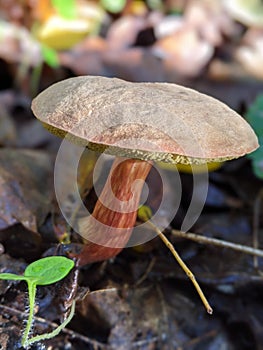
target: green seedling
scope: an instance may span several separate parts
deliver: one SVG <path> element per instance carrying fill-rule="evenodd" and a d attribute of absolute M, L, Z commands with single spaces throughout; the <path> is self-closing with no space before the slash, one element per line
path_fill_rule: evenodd
<path fill-rule="evenodd" d="M 60 256 L 52 256 L 50 257 L 42 258 L 28 265 L 24 272 L 24 275 L 18 275 L 10 273 L 4 273 L 0 274 L 0 279 L 7 280 L 22 280 L 27 281 L 29 297 L 29 313 L 27 323 L 22 337 L 21 344 L 23 347 L 27 348 L 36 342 L 52 338 L 58 334 L 71 320 L 73 318 L 75 307 L 75 301 L 73 301 L 70 313 L 63 323 L 52 332 L 36 336 L 29 339 L 29 335 L 32 328 L 34 317 L 34 311 L 37 285 L 49 285 L 61 280 L 67 275 L 74 266 L 74 262 L 66 257 Z"/>

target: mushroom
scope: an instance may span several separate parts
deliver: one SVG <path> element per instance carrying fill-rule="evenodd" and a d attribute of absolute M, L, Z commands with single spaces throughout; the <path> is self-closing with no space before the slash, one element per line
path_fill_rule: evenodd
<path fill-rule="evenodd" d="M 215 161 L 223 161 L 239 157 L 251 152 L 258 147 L 258 141 L 253 130 L 243 118 L 224 104 L 213 98 L 190 89 L 175 84 L 163 83 L 133 83 L 114 78 L 95 76 L 81 76 L 58 82 L 39 94 L 32 102 L 32 111 L 50 131 L 60 136 L 67 136 L 74 142 L 80 143 L 92 150 L 108 153 L 116 156 L 106 183 L 91 215 L 82 222 L 82 231 L 85 235 L 86 242 L 78 256 L 80 265 L 111 258 L 118 254 L 127 243 L 131 235 L 136 219 L 143 183 L 151 169 L 153 161 L 162 161 L 170 163 L 199 164 Z"/>

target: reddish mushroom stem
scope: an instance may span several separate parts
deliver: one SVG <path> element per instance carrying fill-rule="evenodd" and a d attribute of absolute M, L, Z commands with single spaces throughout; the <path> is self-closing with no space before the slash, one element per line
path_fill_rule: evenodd
<path fill-rule="evenodd" d="M 78 256 L 79 261 L 79 265 L 83 265 L 94 262 L 105 260 L 115 256 L 125 247 L 131 235 L 136 219 L 138 206 L 144 182 L 152 166 L 151 162 L 133 159 L 116 158 L 112 166 L 110 173 L 100 196 L 95 206 L 93 213 L 88 217 L 81 220 L 80 227 L 80 231 L 83 237 L 88 241 Z"/>

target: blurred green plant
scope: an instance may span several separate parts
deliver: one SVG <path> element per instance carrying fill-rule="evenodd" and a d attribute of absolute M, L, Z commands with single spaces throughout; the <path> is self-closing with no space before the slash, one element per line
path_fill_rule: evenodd
<path fill-rule="evenodd" d="M 50 5 L 46 10 L 45 8 L 46 13 L 41 13 L 43 19 L 35 22 L 31 29 L 32 36 L 36 39 L 40 46 L 42 58 L 42 62 L 34 68 L 32 73 L 31 90 L 32 97 L 36 94 L 43 66 L 43 62 L 52 68 L 58 68 L 60 64 L 58 51 L 63 50 L 69 50 L 88 35 L 99 33 L 100 28 L 105 12 L 102 7 L 94 2 L 78 2 L 75 0 L 51 0 Z"/>
<path fill-rule="evenodd" d="M 51 2 L 53 7 L 54 7 L 60 16 L 65 18 L 68 19 L 72 19 L 76 18 L 77 14 L 76 4 L 76 0 L 52 0 Z"/>
<path fill-rule="evenodd" d="M 260 146 L 257 150 L 247 156 L 252 160 L 252 164 L 254 173 L 258 178 L 263 179 L 263 94 L 259 94 L 248 110 L 245 117 L 250 124 L 254 130 L 258 137 Z"/>
<path fill-rule="evenodd" d="M 52 0 L 51 2 L 52 6 L 56 9 L 57 13 L 63 18 L 68 19 L 72 19 L 76 18 L 77 14 L 76 7 L 76 0 Z M 53 68 L 57 68 L 59 65 L 59 61 L 58 57 L 57 52 L 56 50 L 43 44 L 41 44 L 42 53 L 44 61 L 46 64 Z"/>
<path fill-rule="evenodd" d="M 101 0 L 100 3 L 103 8 L 107 11 L 111 12 L 112 13 L 120 13 L 124 8 L 126 4 L 126 0 Z"/>
<path fill-rule="evenodd" d="M 59 67 L 59 60 L 57 52 L 55 49 L 49 47 L 42 43 L 41 46 L 41 50 L 44 62 L 48 65 L 53 68 L 55 68 Z"/>
<path fill-rule="evenodd" d="M 77 14 L 76 7 L 76 0 L 51 0 L 51 3 L 54 8 L 58 14 L 59 15 L 63 18 L 68 20 L 76 18 Z M 41 49 L 43 57 L 44 62 L 48 65 L 53 68 L 57 68 L 59 65 L 59 60 L 58 55 L 56 50 L 48 46 L 43 43 L 41 43 Z"/>
<path fill-rule="evenodd" d="M 150 9 L 153 10 L 163 10 L 163 5 L 164 5 L 162 1 L 160 0 L 147 0 L 146 2 Z"/>

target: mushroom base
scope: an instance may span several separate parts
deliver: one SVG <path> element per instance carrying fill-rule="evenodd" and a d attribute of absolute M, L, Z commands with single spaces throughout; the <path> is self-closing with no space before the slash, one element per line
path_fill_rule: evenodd
<path fill-rule="evenodd" d="M 106 260 L 115 256 L 125 247 L 131 235 L 137 216 L 137 211 L 144 182 L 152 166 L 151 162 L 144 161 L 133 159 L 116 158 L 112 166 L 110 173 L 92 214 L 88 218 L 83 218 L 79 224 L 79 230 L 81 234 L 87 241 L 82 250 L 77 257 L 79 265 Z"/>

